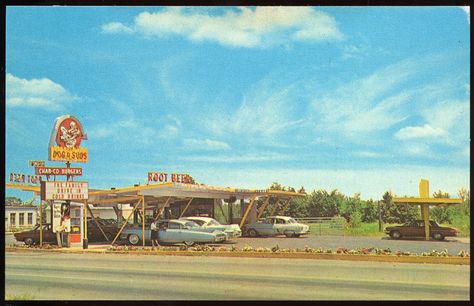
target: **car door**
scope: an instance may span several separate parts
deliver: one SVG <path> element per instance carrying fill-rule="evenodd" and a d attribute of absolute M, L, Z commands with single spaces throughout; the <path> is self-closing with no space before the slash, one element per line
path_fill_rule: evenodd
<path fill-rule="evenodd" d="M 181 232 L 180 225 L 179 223 L 172 222 L 168 222 L 167 227 L 166 229 L 160 228 L 158 232 L 158 236 L 159 240 L 168 243 L 175 243 L 184 241 L 181 236 Z"/>
<path fill-rule="evenodd" d="M 43 242 L 56 243 L 57 243 L 56 236 L 56 234 L 52 232 L 51 225 L 43 225 Z M 38 242 L 39 240 L 39 230 L 38 232 Z"/>
<path fill-rule="evenodd" d="M 275 218 L 275 221 L 273 227 L 275 234 L 284 234 L 285 228 L 286 230 L 285 220 L 281 218 Z"/>
<path fill-rule="evenodd" d="M 416 226 L 412 227 L 414 228 L 412 237 L 424 237 L 425 235 L 424 221 L 415 221 L 416 225 Z"/>

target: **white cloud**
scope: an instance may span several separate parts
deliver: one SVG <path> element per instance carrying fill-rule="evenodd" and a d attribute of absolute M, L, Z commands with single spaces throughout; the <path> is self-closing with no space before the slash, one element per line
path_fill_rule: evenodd
<path fill-rule="evenodd" d="M 110 22 L 112 23 L 104 24 L 101 28 L 103 33 L 126 33 L 128 34 L 133 33 L 133 30 L 129 27 L 119 22 Z"/>
<path fill-rule="evenodd" d="M 64 105 L 78 99 L 73 96 L 62 86 L 47 78 L 26 80 L 19 78 L 7 72 L 6 79 L 6 105 L 10 107 L 32 107 L 43 108 L 47 110 L 54 111 L 61 109 Z"/>
<path fill-rule="evenodd" d="M 198 139 L 185 138 L 187 139 L 183 139 L 183 143 L 187 148 L 195 150 L 230 150 L 230 146 L 227 143 L 219 141 L 207 139 L 202 140 Z"/>
<path fill-rule="evenodd" d="M 400 140 L 417 139 L 423 138 L 424 139 L 444 137 L 447 135 L 446 131 L 440 128 L 433 127 L 428 124 L 421 126 L 411 126 L 405 127 L 401 129 L 395 133 L 395 137 Z"/>
<path fill-rule="evenodd" d="M 119 22 L 114 22 L 103 25 L 102 30 L 106 33 L 115 33 L 122 32 L 129 33 L 134 32 L 152 36 L 163 37 L 169 35 L 176 35 L 183 36 L 193 41 L 212 41 L 227 46 L 250 48 L 264 46 L 284 41 L 314 41 L 342 39 L 343 35 L 339 30 L 333 17 L 323 12 L 317 11 L 309 7 L 257 7 L 253 9 L 242 7 L 231 9 L 226 9 L 224 14 L 218 15 L 207 14 L 196 10 L 177 7 L 170 7 L 154 13 L 143 12 L 136 16 L 133 26 L 129 27 Z"/>
<path fill-rule="evenodd" d="M 459 7 L 466 13 L 467 17 L 467 20 L 470 25 L 470 6 L 461 6 L 463 7 Z"/>
<path fill-rule="evenodd" d="M 355 155 L 361 157 L 374 158 L 378 158 L 383 156 L 384 155 L 376 152 L 368 151 L 357 151 L 353 153 Z"/>
<path fill-rule="evenodd" d="M 194 161 L 214 163 L 241 163 L 252 162 L 275 161 L 283 161 L 294 160 L 296 157 L 284 154 L 270 152 L 272 153 L 253 154 L 233 155 L 204 156 L 206 155 L 194 156 L 185 156 L 181 157 L 182 160 L 189 161 Z"/>

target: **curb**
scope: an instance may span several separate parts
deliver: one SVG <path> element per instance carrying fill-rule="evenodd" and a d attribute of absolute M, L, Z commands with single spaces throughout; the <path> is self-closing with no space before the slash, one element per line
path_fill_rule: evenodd
<path fill-rule="evenodd" d="M 184 256 L 203 256 L 226 257 L 255 258 L 285 258 L 327 260 L 369 261 L 378 262 L 405 263 L 418 263 L 441 264 L 466 265 L 470 265 L 470 257 L 460 257 L 454 256 L 446 257 L 424 256 L 408 256 L 386 255 L 379 255 L 369 254 L 365 255 L 355 254 L 332 254 L 298 253 L 279 253 L 257 252 L 241 252 L 215 251 L 211 252 L 203 251 L 163 251 L 159 250 L 155 251 L 126 251 L 92 250 L 51 249 L 39 249 L 23 248 L 5 247 L 5 252 L 49 252 L 64 253 L 83 254 L 87 253 L 104 254 L 124 254 L 147 255 L 161 255 Z"/>

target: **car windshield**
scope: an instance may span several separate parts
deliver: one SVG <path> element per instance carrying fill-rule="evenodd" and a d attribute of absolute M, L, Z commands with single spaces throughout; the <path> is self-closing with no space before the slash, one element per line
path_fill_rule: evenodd
<path fill-rule="evenodd" d="M 435 227 L 440 227 L 440 225 L 435 221 L 430 221 L 430 225 L 434 226 Z"/>
<path fill-rule="evenodd" d="M 289 218 L 288 221 L 288 223 L 297 223 L 297 221 L 295 219 L 291 218 Z"/>
<path fill-rule="evenodd" d="M 213 219 L 209 221 L 208 225 L 212 225 L 217 226 L 221 225 L 219 222 Z"/>

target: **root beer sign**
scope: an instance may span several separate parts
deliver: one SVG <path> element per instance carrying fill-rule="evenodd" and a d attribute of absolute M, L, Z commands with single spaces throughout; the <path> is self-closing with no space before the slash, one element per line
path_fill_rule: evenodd
<path fill-rule="evenodd" d="M 153 182 L 168 182 L 185 183 L 190 184 L 194 183 L 194 181 L 190 175 L 186 174 L 171 173 L 169 176 L 168 173 L 162 172 L 148 172 L 148 183 Z"/>
<path fill-rule="evenodd" d="M 52 161 L 81 162 L 88 162 L 88 149 L 80 146 L 82 140 L 86 140 L 87 136 L 84 132 L 81 124 L 78 119 L 70 115 L 64 115 L 56 119 L 50 139 L 49 146 L 49 160 Z"/>

